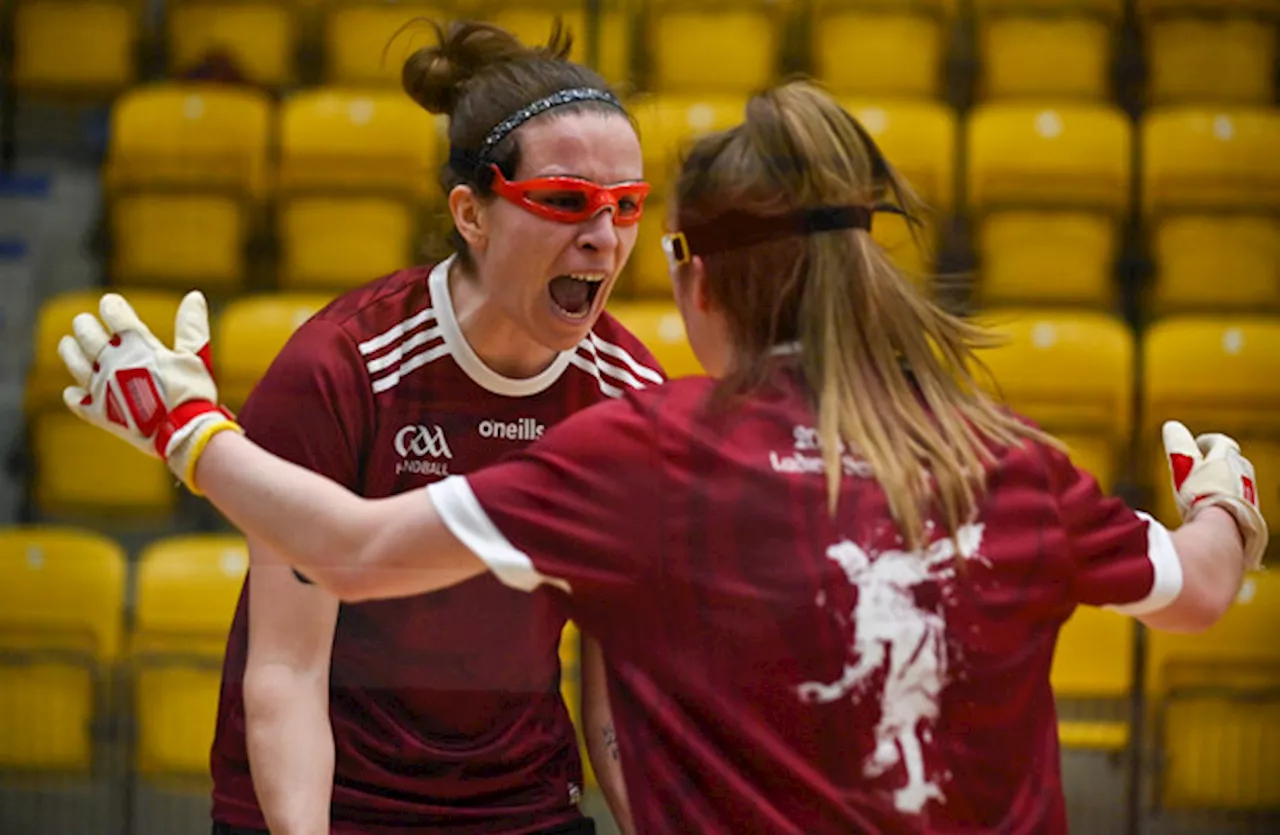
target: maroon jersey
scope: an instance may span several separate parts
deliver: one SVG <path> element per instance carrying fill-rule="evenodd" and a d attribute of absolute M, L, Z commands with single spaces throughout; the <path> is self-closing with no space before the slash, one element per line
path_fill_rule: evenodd
<path fill-rule="evenodd" d="M 336 834 L 420 830 L 523 833 L 578 819 L 581 769 L 574 730 L 559 693 L 558 642 L 566 618 L 549 593 L 522 594 L 487 575 L 431 595 L 340 607 L 331 662 L 330 711 L 336 751 L 332 814 Z M 453 312 L 445 264 L 402 271 L 342 296 L 300 328 L 279 355 L 239 416 L 248 436 L 270 451 L 333 479 L 365 497 L 384 497 L 482 467 L 540 437 L 547 427 L 598 401 L 663 381 L 657 364 L 645 348 L 607 313 L 575 350 L 562 353 L 545 372 L 528 379 L 506 379 L 485 366 L 466 343 Z M 247 583 L 235 613 L 227 650 L 213 755 L 214 820 L 239 827 L 264 827 L 249 774 L 242 689 L 247 649 Z"/>
<path fill-rule="evenodd" d="M 1181 588 L 1181 572 L 1167 529 L 1110 498 L 1059 452 L 1034 443 L 1002 453 L 978 517 L 947 538 L 933 521 L 927 548 L 909 551 L 890 515 L 885 494 L 862 460 L 845 452 L 839 513 L 830 517 L 814 418 L 791 371 L 778 370 L 776 389 L 730 411 L 709 411 L 710 380 L 692 378 L 636 393 L 573 416 L 523 453 L 486 470 L 428 487 L 445 523 L 510 586 L 528 590 L 552 588 L 578 623 L 602 642 L 610 668 L 610 696 L 633 815 L 644 833 L 1066 833 L 1055 710 L 1048 677 L 1058 629 L 1078 604 L 1113 605 L 1134 613 L 1166 606 Z"/>

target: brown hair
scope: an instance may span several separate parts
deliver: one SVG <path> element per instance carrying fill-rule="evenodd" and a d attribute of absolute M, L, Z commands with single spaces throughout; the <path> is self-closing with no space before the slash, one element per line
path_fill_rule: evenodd
<path fill-rule="evenodd" d="M 491 197 L 492 174 L 486 165 L 478 165 L 476 157 L 487 134 L 499 123 L 531 104 L 564 89 L 583 88 L 612 92 L 603 78 L 589 68 L 567 60 L 573 39 L 557 18 L 546 45 L 531 47 L 522 44 L 512 33 L 492 24 L 470 21 L 451 21 L 445 28 L 433 21 L 423 21 L 434 29 L 437 44 L 414 51 L 402 68 L 402 85 L 407 94 L 430 113 L 449 115 L 450 160 L 440 170 L 440 184 L 446 194 L 459 185 L 469 185 L 483 198 Z M 515 179 L 520 155 L 518 127 L 491 149 L 485 160 L 497 165 L 505 177 Z M 616 112 L 630 118 L 622 109 L 602 101 L 583 101 L 560 105 L 546 112 L 548 116 L 561 116 L 584 111 Z M 466 242 L 454 229 L 450 241 L 464 266 L 474 266 Z"/>
<path fill-rule="evenodd" d="M 982 391 L 974 370 L 986 371 L 973 352 L 999 344 L 997 338 L 937 307 L 899 272 L 867 231 L 857 228 L 787 238 L 706 255 L 703 259 L 709 296 L 726 317 L 737 362 L 721 385 L 720 394 L 741 394 L 766 380 L 772 348 L 782 343 L 800 342 L 799 366 L 813 399 L 827 475 L 830 512 L 836 511 L 842 477 L 841 452 L 846 447 L 866 460 L 885 491 L 893 515 L 911 549 L 924 544 L 926 521 L 938 510 L 951 536 L 975 514 L 994 446 L 1008 446 L 1028 437 L 1058 443 L 1024 424 Z M 825 92 L 807 82 L 793 82 L 752 97 L 743 125 L 702 139 L 688 154 L 674 193 L 679 228 L 705 222 L 732 209 L 763 215 L 777 215 L 820 206 L 882 206 L 886 201 L 913 218 L 921 205 L 910 188 L 884 160 L 868 133 Z"/>

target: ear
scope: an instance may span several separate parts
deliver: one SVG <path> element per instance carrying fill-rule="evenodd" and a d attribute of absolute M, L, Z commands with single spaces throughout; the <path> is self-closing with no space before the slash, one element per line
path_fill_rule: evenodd
<path fill-rule="evenodd" d="M 469 185 L 457 185 L 448 194 L 448 205 L 455 227 L 463 238 L 473 250 L 483 250 L 488 238 L 487 213 L 484 204 Z"/>
<path fill-rule="evenodd" d="M 690 284 L 690 290 L 693 301 L 699 311 L 705 314 L 712 308 L 712 303 L 703 260 L 698 256 L 694 256 L 686 267 Z"/>

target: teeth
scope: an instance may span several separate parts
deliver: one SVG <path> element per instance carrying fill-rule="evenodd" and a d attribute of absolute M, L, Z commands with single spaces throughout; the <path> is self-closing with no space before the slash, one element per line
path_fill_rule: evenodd
<path fill-rule="evenodd" d="M 590 283 L 599 283 L 605 280 L 607 276 L 602 273 L 568 273 L 569 277 Z"/>

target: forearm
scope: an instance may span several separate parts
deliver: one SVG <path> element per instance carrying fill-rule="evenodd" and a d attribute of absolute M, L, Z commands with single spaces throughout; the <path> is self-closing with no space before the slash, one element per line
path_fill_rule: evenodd
<path fill-rule="evenodd" d="M 269 830 L 274 835 L 329 835 L 334 765 L 334 744 L 328 712 L 327 693 L 316 693 L 316 685 L 301 680 L 291 670 L 258 670 L 246 678 L 246 736 L 254 789 Z"/>
<path fill-rule="evenodd" d="M 1232 604 L 1242 583 L 1245 570 L 1245 557 L 1242 540 L 1235 520 L 1228 512 L 1215 507 L 1208 507 L 1198 513 L 1193 520 L 1171 534 L 1183 575 L 1182 592 L 1169 608 L 1140 618 L 1146 625 L 1159 630 L 1179 632 L 1197 632 L 1208 628 L 1220 618 Z"/>
<path fill-rule="evenodd" d="M 608 699 L 605 665 L 602 652 L 597 642 L 584 636 L 582 661 L 583 693 L 583 730 L 592 767 L 620 831 L 625 835 L 633 835 L 634 829 L 611 709 Z"/>
<path fill-rule="evenodd" d="M 271 454 L 236 432 L 220 432 L 211 439 L 196 465 L 195 480 L 197 487 L 244 535 L 263 542 L 288 563 L 299 568 L 323 585 L 328 572 L 350 562 L 368 538 L 362 535 L 361 503 L 365 501 L 333 481 Z"/>

